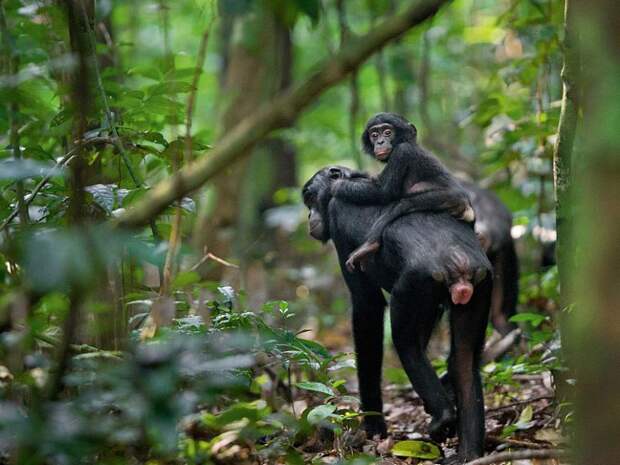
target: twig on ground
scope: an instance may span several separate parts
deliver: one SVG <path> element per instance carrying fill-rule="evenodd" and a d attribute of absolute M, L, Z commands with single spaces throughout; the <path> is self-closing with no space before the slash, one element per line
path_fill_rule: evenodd
<path fill-rule="evenodd" d="M 209 252 L 208 252 L 195 264 L 190 268 L 190 271 L 195 271 L 203 264 L 208 260 L 212 260 L 217 262 L 225 266 L 235 268 L 239 268 L 239 266 L 229 262 Z"/>
<path fill-rule="evenodd" d="M 517 339 L 518 339 L 522 332 L 520 328 L 517 328 L 512 331 L 506 335 L 496 343 L 485 350 L 482 356 L 483 365 L 497 359 L 506 353 L 514 344 Z"/>
<path fill-rule="evenodd" d="M 546 449 L 547 445 L 533 442 L 529 441 L 519 440 L 507 438 L 502 438 L 498 436 L 486 435 L 486 440 L 495 444 L 506 444 L 514 446 L 519 447 L 534 449 Z"/>
<path fill-rule="evenodd" d="M 487 409 L 486 413 L 496 412 L 513 408 L 520 405 L 529 404 L 542 400 L 552 400 L 556 397 L 552 395 L 545 395 L 541 396 L 535 397 L 534 398 L 517 401 L 509 404 L 492 408 Z"/>
<path fill-rule="evenodd" d="M 508 462 L 518 460 L 532 459 L 536 458 L 540 459 L 555 458 L 565 458 L 570 456 L 569 451 L 558 449 L 524 449 L 526 450 L 511 451 L 494 454 L 468 462 L 464 465 L 488 465 L 503 462 Z"/>

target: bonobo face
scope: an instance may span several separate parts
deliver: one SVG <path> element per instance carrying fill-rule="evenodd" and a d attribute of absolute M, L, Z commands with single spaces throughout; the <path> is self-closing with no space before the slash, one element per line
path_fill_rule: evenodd
<path fill-rule="evenodd" d="M 392 152 L 399 144 L 404 143 L 416 144 L 417 131 L 414 125 L 401 116 L 394 113 L 378 113 L 368 121 L 362 134 L 362 145 L 365 152 L 381 162 L 387 162 Z"/>
<path fill-rule="evenodd" d="M 373 148 L 374 155 L 377 160 L 384 161 L 388 159 L 391 153 L 393 147 L 394 133 L 395 135 L 394 127 L 390 124 L 385 123 L 373 126 L 368 129 L 369 138 Z"/>
<path fill-rule="evenodd" d="M 331 198 L 331 186 L 333 182 L 339 179 L 349 178 L 351 171 L 345 167 L 332 166 L 320 170 L 306 182 L 302 190 L 303 202 L 309 210 L 308 218 L 309 230 L 309 234 L 315 239 L 325 242 L 330 239 L 329 226 L 327 218 L 327 210 L 329 202 Z"/>

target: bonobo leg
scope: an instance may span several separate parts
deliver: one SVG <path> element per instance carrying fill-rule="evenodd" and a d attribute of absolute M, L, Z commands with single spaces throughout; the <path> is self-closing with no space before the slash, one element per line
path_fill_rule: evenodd
<path fill-rule="evenodd" d="M 361 270 L 365 272 L 367 260 L 369 255 L 375 253 L 379 248 L 381 244 L 377 241 L 371 241 L 373 242 L 366 241 L 359 247 L 352 252 L 345 263 L 348 271 L 351 272 L 355 271 L 357 265 L 359 264 Z"/>
<path fill-rule="evenodd" d="M 346 262 L 346 267 L 350 272 L 354 271 L 358 264 L 364 272 L 366 262 L 370 255 L 374 254 L 379 249 L 381 241 L 381 237 L 384 230 L 392 221 L 410 211 L 409 206 L 401 201 L 393 204 L 376 219 L 368 233 L 365 242 L 350 254 Z"/>
<path fill-rule="evenodd" d="M 356 276 L 344 273 L 347 284 L 351 293 L 353 329 L 361 405 L 363 412 L 374 412 L 378 414 L 365 416 L 363 422 L 363 426 L 369 439 L 378 434 L 382 437 L 387 436 L 387 428 L 382 414 L 381 371 L 383 352 L 383 336 L 384 314 L 386 302 L 380 289 L 368 283 Z"/>
<path fill-rule="evenodd" d="M 415 390 L 422 400 L 426 410 L 432 417 L 429 432 L 432 438 L 437 441 L 442 441 L 453 433 L 456 417 L 453 405 L 450 401 L 426 354 L 426 348 L 430 336 L 440 314 L 438 306 L 442 290 L 439 284 L 430 277 L 426 278 L 420 278 L 411 273 L 407 273 L 403 276 L 408 279 L 405 286 L 394 290 L 390 301 L 392 332 L 393 341 L 402 364 Z"/>
<path fill-rule="evenodd" d="M 477 285 L 471 301 L 465 305 L 453 305 L 450 314 L 451 336 L 451 351 L 448 363 L 448 372 L 456 393 L 458 418 L 458 435 L 459 441 L 457 462 L 464 462 L 474 459 L 483 455 L 485 421 L 484 414 L 484 401 L 480 373 L 480 358 L 484 343 L 484 339 L 488 318 L 492 284 L 491 276 L 487 276 L 482 282 Z"/>

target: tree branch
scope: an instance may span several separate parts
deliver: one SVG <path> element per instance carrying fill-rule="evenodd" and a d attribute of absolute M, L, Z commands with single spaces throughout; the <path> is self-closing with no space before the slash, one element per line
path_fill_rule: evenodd
<path fill-rule="evenodd" d="M 503 462 L 509 462 L 513 461 L 537 458 L 541 459 L 554 458 L 562 458 L 569 457 L 568 451 L 557 449 L 524 449 L 526 450 L 521 450 L 497 453 L 468 462 L 464 465 L 488 465 Z"/>
<path fill-rule="evenodd" d="M 497 342 L 489 347 L 485 349 L 482 355 L 482 360 L 483 364 L 488 363 L 497 359 L 503 355 L 512 347 L 515 342 L 520 336 L 522 332 L 520 328 L 516 328 L 507 334 L 501 339 Z"/>
<path fill-rule="evenodd" d="M 410 29 L 436 14 L 440 7 L 447 4 L 450 0 L 425 0 L 405 9 L 402 13 L 386 19 L 376 28 L 364 36 L 352 41 L 350 45 L 325 61 L 312 72 L 306 80 L 274 99 L 272 103 L 263 106 L 250 116 L 241 121 L 217 146 L 200 159 L 187 165 L 175 175 L 159 183 L 132 207 L 115 221 L 116 225 L 123 227 L 136 227 L 145 225 L 176 200 L 201 186 L 215 175 L 246 154 L 248 149 L 272 130 L 284 127 L 292 122 L 302 110 L 328 89 L 341 81 L 358 67 L 369 57 L 391 40 L 397 38 Z"/>

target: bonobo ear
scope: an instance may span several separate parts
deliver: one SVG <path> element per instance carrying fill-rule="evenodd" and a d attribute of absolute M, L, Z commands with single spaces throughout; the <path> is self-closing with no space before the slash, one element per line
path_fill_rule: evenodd
<path fill-rule="evenodd" d="M 412 130 L 413 135 L 414 139 L 417 135 L 417 130 L 416 126 L 412 123 L 409 123 L 410 126 Z"/>
<path fill-rule="evenodd" d="M 343 177 L 343 173 L 341 168 L 337 167 L 330 167 L 328 170 L 328 174 L 331 180 L 332 179 L 340 179 Z"/>

